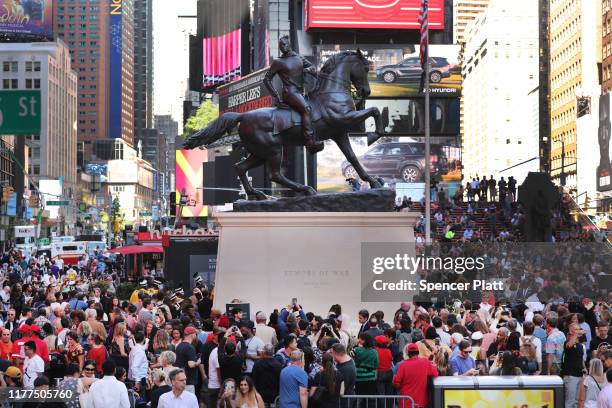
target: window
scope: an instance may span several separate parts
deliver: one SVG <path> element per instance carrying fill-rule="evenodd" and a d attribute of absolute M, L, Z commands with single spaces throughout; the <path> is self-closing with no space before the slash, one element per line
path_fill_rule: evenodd
<path fill-rule="evenodd" d="M 3 72 L 11 72 L 15 73 L 18 72 L 18 62 L 14 61 L 7 61 L 3 62 Z"/>
<path fill-rule="evenodd" d="M 33 85 L 32 79 L 29 79 L 29 78 L 25 80 L 25 88 L 28 89 L 32 89 L 32 85 Z"/>
<path fill-rule="evenodd" d="M 34 89 L 40 89 L 40 84 L 41 86 L 40 80 L 41 79 L 34 79 Z"/>
<path fill-rule="evenodd" d="M 16 79 L 3 79 L 3 88 L 6 89 L 17 89 L 18 87 L 18 80 Z"/>
<path fill-rule="evenodd" d="M 384 146 L 377 146 L 365 154 L 368 155 L 374 155 L 378 156 L 378 155 L 382 156 L 384 152 Z"/>

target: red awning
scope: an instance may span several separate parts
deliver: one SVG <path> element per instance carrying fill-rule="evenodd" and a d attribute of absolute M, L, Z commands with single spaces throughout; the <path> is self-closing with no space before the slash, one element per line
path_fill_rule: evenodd
<path fill-rule="evenodd" d="M 125 246 L 113 249 L 111 252 L 115 253 L 119 253 L 125 255 L 133 254 L 154 253 L 163 253 L 163 247 L 160 245 L 128 245 L 130 246 Z"/>

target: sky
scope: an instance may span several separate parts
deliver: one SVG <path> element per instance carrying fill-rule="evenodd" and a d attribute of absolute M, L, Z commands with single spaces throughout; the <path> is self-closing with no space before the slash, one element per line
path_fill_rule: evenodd
<path fill-rule="evenodd" d="M 189 51 L 188 34 L 195 34 L 196 24 L 196 18 L 184 19 L 177 16 L 196 15 L 197 0 L 153 0 L 153 27 L 154 49 L 154 113 L 158 115 L 170 113 L 179 124 L 179 135 L 182 131 L 182 106 L 185 91 L 188 85 L 189 65 Z"/>

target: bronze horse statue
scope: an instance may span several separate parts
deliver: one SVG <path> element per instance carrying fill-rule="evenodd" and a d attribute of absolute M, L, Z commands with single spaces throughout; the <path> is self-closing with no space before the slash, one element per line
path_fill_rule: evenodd
<path fill-rule="evenodd" d="M 370 184 L 371 188 L 382 188 L 379 180 L 367 174 L 354 153 L 349 140 L 348 132 L 359 132 L 361 124 L 368 118 L 373 117 L 376 123 L 376 132 L 367 136 L 370 145 L 384 133 L 385 122 L 377 107 L 357 110 L 351 92 L 351 84 L 355 87 L 359 96 L 364 100 L 371 93 L 368 79 L 369 63 L 362 53 L 358 51 L 345 51 L 335 55 L 328 60 L 317 75 L 318 80 L 316 88 L 307 96 L 312 110 L 312 119 L 317 137 L 321 140 L 331 139 L 335 142 L 356 171 L 360 178 Z M 283 145 L 303 146 L 305 142 L 300 123 L 300 116 L 291 109 L 280 107 L 278 108 L 264 108 L 243 113 L 228 112 L 223 114 L 203 129 L 197 132 L 184 142 L 184 148 L 208 147 L 229 133 L 239 124 L 239 136 L 242 143 L 249 153 L 248 157 L 234 165 L 249 199 L 264 200 L 268 198 L 264 193 L 253 188 L 246 175 L 247 170 L 267 163 L 272 181 L 298 192 L 302 192 L 308 195 L 315 195 L 316 191 L 311 187 L 297 183 L 285 177 L 281 172 Z"/>

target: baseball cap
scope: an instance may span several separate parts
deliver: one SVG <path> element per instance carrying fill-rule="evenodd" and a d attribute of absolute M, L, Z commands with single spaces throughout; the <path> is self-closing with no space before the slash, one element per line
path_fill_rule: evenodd
<path fill-rule="evenodd" d="M 186 335 L 197 334 L 197 330 L 192 326 L 187 326 L 184 331 L 184 335 Z"/>
<path fill-rule="evenodd" d="M 41 330 L 39 326 L 34 324 L 30 326 L 30 330 L 37 333 L 40 333 Z"/>
<path fill-rule="evenodd" d="M 382 345 L 386 345 L 387 344 L 389 340 L 386 336 L 380 335 L 378 336 L 376 336 L 375 339 L 376 342 Z"/>
<path fill-rule="evenodd" d="M 407 346 L 407 352 L 419 352 L 419 350 L 417 344 L 412 343 Z"/>
<path fill-rule="evenodd" d="M 18 330 L 21 332 L 28 332 L 32 331 L 32 327 L 26 324 L 22 324 L 24 325 L 20 326 Z"/>
<path fill-rule="evenodd" d="M 15 366 L 11 366 L 9 367 L 8 367 L 4 374 L 11 378 L 16 379 L 22 378 L 21 377 L 22 375 L 20 370 L 16 367 Z"/>

